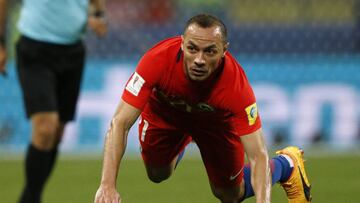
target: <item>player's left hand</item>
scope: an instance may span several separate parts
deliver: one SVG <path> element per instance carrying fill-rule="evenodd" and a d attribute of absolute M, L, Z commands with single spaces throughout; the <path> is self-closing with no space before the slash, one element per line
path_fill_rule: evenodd
<path fill-rule="evenodd" d="M 95 32 L 97 36 L 102 37 L 107 33 L 107 23 L 105 18 L 103 17 L 89 16 L 88 21 L 88 26 Z"/>

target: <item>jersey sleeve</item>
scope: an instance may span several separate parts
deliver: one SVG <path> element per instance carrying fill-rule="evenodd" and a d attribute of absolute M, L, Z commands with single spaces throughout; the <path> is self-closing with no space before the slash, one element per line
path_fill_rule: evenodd
<path fill-rule="evenodd" d="M 155 53 L 151 50 L 143 56 L 139 62 L 135 71 L 131 76 L 127 82 L 124 90 L 122 95 L 122 99 L 129 104 L 133 106 L 138 109 L 142 110 L 147 102 L 152 90 L 158 83 L 160 79 L 164 69 L 166 65 L 166 60 L 165 62 L 166 57 L 162 57 L 160 53 Z"/>
<path fill-rule="evenodd" d="M 243 70 L 241 69 L 240 80 L 238 80 L 238 84 L 234 86 L 234 93 L 232 101 L 231 99 L 232 104 L 230 105 L 232 109 L 231 110 L 234 114 L 233 121 L 234 127 L 240 136 L 250 134 L 261 128 L 261 122 L 259 114 L 255 96 L 252 88 Z"/>

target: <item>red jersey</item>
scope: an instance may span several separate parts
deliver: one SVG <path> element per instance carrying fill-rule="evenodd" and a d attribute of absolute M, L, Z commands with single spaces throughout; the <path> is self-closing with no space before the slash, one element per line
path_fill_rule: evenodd
<path fill-rule="evenodd" d="M 245 135 L 254 132 L 262 126 L 258 115 L 255 97 L 247 78 L 242 68 L 235 59 L 229 52 L 226 53 L 221 65 L 207 80 L 200 82 L 191 81 L 186 74 L 183 63 L 183 54 L 181 48 L 181 37 L 173 37 L 160 42 L 148 51 L 141 59 L 135 71 L 128 81 L 122 96 L 123 101 L 143 111 L 142 115 L 156 120 L 158 127 L 180 129 L 187 133 L 193 134 L 196 133 L 229 133 L 238 136 Z"/>

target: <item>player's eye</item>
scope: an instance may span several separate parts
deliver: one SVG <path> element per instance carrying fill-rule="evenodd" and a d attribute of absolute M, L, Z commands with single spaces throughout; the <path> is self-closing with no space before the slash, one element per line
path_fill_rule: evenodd
<path fill-rule="evenodd" d="M 210 54 L 208 55 L 213 55 L 217 53 L 217 50 L 213 49 L 208 49 L 204 51 L 206 52 L 204 53 Z"/>
<path fill-rule="evenodd" d="M 191 52 L 195 52 L 196 50 L 194 46 L 187 46 L 187 49 Z"/>

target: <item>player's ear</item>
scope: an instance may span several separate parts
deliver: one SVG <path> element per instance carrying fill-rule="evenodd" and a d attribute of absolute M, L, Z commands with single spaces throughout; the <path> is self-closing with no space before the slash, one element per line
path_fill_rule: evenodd
<path fill-rule="evenodd" d="M 181 35 L 181 41 L 182 39 L 181 44 L 181 49 L 183 52 L 184 48 L 183 50 L 184 46 L 184 37 L 185 36 Z"/>
<path fill-rule="evenodd" d="M 229 42 L 227 42 L 224 44 L 223 53 L 222 57 L 224 57 L 227 51 L 229 46 Z"/>

